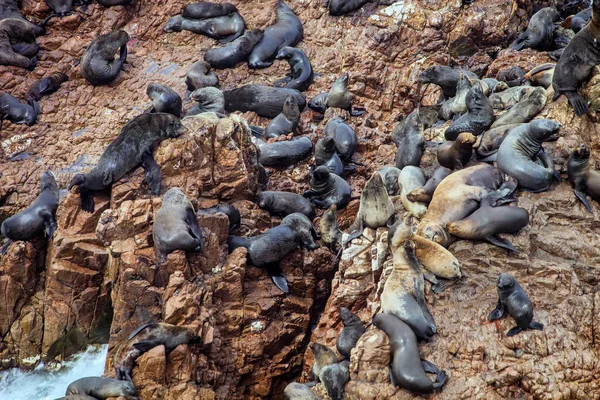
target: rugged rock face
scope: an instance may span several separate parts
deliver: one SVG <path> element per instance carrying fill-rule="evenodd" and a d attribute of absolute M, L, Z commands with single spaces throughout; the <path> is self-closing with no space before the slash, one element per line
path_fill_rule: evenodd
<path fill-rule="evenodd" d="M 307 377 L 313 356 L 305 348 L 310 340 L 332 346 L 341 328 L 339 306 L 349 307 L 367 324 L 378 310 L 378 299 L 389 262 L 373 257 L 372 247 L 385 241 L 385 230 L 369 232 L 345 251 L 338 270 L 333 255 L 324 247 L 312 252 L 296 250 L 282 262 L 292 293 L 283 296 L 263 270 L 247 266 L 243 248 L 227 254 L 228 221 L 222 214 L 197 216 L 206 240 L 206 251 L 196 254 L 172 253 L 160 268 L 156 268 L 151 231 L 153 218 L 162 201 L 151 196 L 139 168 L 96 197 L 96 212 L 90 215 L 79 210 L 79 194 L 63 192 L 57 216 L 59 228 L 51 242 L 16 243 L 0 261 L 0 288 L 4 299 L 0 308 L 0 359 L 3 367 L 29 365 L 40 358 L 64 357 L 91 342 L 110 342 L 106 373 L 114 374 L 111 357 L 116 345 L 141 324 L 154 319 L 189 327 L 202 337 L 202 343 L 180 346 L 169 354 L 160 346 L 139 358 L 133 379 L 143 399 L 267 398 L 280 396 L 287 382 Z M 462 264 L 463 279 L 439 295 L 426 293 L 439 333 L 421 348 L 422 356 L 449 372 L 450 380 L 438 399 L 483 398 L 587 399 L 600 397 L 597 316 L 600 252 L 597 217 L 584 211 L 565 181 L 540 194 L 520 193 L 518 205 L 530 211 L 530 225 L 512 241 L 521 251 L 517 256 L 483 243 L 460 241 L 449 248 Z M 40 173 L 51 167 L 64 190 L 75 173 L 88 171 L 125 123 L 148 107 L 147 83 L 163 83 L 184 95 L 186 70 L 217 42 L 189 32 L 165 34 L 162 29 L 169 17 L 182 11 L 185 1 L 137 0 L 132 6 L 108 8 L 93 4 L 86 9 L 84 22 L 78 14 L 49 21 L 47 35 L 36 39 L 41 47 L 39 66 L 30 73 L 14 67 L 0 67 L 0 90 L 22 97 L 32 82 L 57 69 L 70 76 L 58 92 L 42 99 L 43 114 L 32 128 L 4 121 L 0 139 L 0 221 L 27 206 L 37 196 Z M 436 64 L 459 64 L 481 75 L 495 76 L 499 69 L 518 65 L 527 70 L 549 59 L 544 52 L 503 50 L 525 26 L 535 3 L 481 0 L 462 8 L 459 1 L 405 1 L 366 4 L 361 10 L 344 17 L 330 17 L 319 0 L 288 2 L 304 23 L 305 40 L 298 46 L 307 53 L 318 76 L 306 96 L 327 90 L 336 77 L 349 70 L 355 103 L 367 107 L 367 116 L 347 118 L 361 139 L 355 159 L 367 165 L 350 178 L 355 200 L 339 215 L 342 229 L 353 222 L 362 186 L 374 170 L 393 161 L 396 148 L 388 137 L 399 115 L 407 115 L 417 103 L 432 104 L 440 94 L 432 85 L 419 89 L 415 79 L 423 69 Z M 206 115 L 183 120 L 189 131 L 180 138 L 163 142 L 154 154 L 163 175 L 163 195 L 168 187 L 181 186 L 198 210 L 226 200 L 241 209 L 243 235 L 254 235 L 279 223 L 250 201 L 261 183 L 246 122 L 264 126 L 268 121 L 248 113 L 219 120 Z M 388 373 L 389 347 L 385 334 L 371 326 L 351 355 L 351 379 L 345 388 L 349 398 L 413 398 L 408 393 L 390 386 Z M 108 86 L 91 87 L 74 64 L 94 37 L 119 27 L 131 33 L 128 60 L 117 80 Z M 496 301 L 494 283 L 501 270 L 513 273 L 532 299 L 544 332 L 528 331 L 510 339 L 503 334 L 513 325 L 509 318 L 492 325 L 485 322 Z M 600 129 L 587 118 L 578 119 L 563 98 L 548 104 L 541 116 L 561 122 L 561 139 L 546 146 L 562 173 L 570 151 L 583 140 L 597 159 Z M 287 62 L 276 62 L 270 69 L 253 71 L 244 66 L 217 72 L 223 89 L 250 82 L 269 84 L 289 72 Z M 270 171 L 268 189 L 300 192 L 308 188 L 308 162 L 287 169 Z M 234 2 L 250 28 L 266 27 L 275 21 L 274 2 Z M 316 125 L 306 111 L 298 129 L 315 143 L 334 110 L 328 110 L 325 121 Z M 22 0 L 22 11 L 29 19 L 40 20 L 50 12 L 44 2 Z M 422 158 L 428 173 L 436 166 L 433 147 Z M 426 131 L 427 140 L 437 138 L 440 130 Z"/>

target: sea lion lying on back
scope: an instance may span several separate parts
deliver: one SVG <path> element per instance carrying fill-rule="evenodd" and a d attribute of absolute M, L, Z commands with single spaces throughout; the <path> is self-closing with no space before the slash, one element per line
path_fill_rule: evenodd
<path fill-rule="evenodd" d="M 100 36 L 93 40 L 81 57 L 80 70 L 85 79 L 93 85 L 105 85 L 115 80 L 127 58 L 127 47 L 126 45 L 130 38 L 129 34 L 123 30 L 119 30 L 108 34 Z M 121 53 L 116 61 L 114 57 L 118 49 Z"/>

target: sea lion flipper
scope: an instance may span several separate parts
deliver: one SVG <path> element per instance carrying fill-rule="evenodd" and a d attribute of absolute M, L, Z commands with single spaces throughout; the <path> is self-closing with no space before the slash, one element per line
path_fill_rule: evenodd
<path fill-rule="evenodd" d="M 80 189 L 80 194 L 81 206 L 82 210 L 87 212 L 89 213 L 93 213 L 95 208 L 94 200 L 93 196 L 89 191 Z"/>
<path fill-rule="evenodd" d="M 519 250 L 514 247 L 511 242 L 496 235 L 491 235 L 486 237 L 485 236 L 484 240 L 498 247 L 506 249 L 512 251 L 519 254 Z"/>
<path fill-rule="evenodd" d="M 500 319 L 504 316 L 506 310 L 504 306 L 500 300 L 499 300 L 496 307 L 488 316 L 488 321 L 492 321 Z"/>
<path fill-rule="evenodd" d="M 0 250 L 0 255 L 2 255 L 4 256 L 8 250 L 8 249 L 12 243 L 12 240 L 10 239 L 8 239 L 6 243 Z"/>
<path fill-rule="evenodd" d="M 285 293 L 289 293 L 289 288 L 287 280 L 278 263 L 274 263 L 269 265 L 265 267 L 270 276 L 274 283 L 279 289 Z"/>
<path fill-rule="evenodd" d="M 274 87 L 283 87 L 291 80 L 291 76 L 286 76 L 286 77 L 276 80 L 273 84 Z"/>
<path fill-rule="evenodd" d="M 42 215 L 45 221 L 44 222 L 46 235 L 48 239 L 52 239 L 55 232 L 57 228 L 57 224 L 52 215 L 50 212 L 47 212 Z"/>
<path fill-rule="evenodd" d="M 511 337 L 516 335 L 521 332 L 522 332 L 522 328 L 515 326 L 506 333 L 507 338 L 508 337 Z"/>
<path fill-rule="evenodd" d="M 433 388 L 435 389 L 439 389 L 443 387 L 446 383 L 448 378 L 447 374 L 445 371 L 441 371 L 437 374 L 436 379 L 436 380 L 433 384 Z"/>
<path fill-rule="evenodd" d="M 422 365 L 424 371 L 428 373 L 437 374 L 440 372 L 439 368 L 434 364 L 427 360 L 422 359 L 421 361 L 421 365 Z"/>
<path fill-rule="evenodd" d="M 201 250 L 204 246 L 204 238 L 200 229 L 194 210 L 191 207 L 187 209 L 186 222 L 189 228 L 190 232 L 192 236 L 200 241 L 200 245 L 198 250 Z"/>
<path fill-rule="evenodd" d="M 544 326 L 544 325 L 538 322 L 532 321 L 529 325 L 529 329 L 538 330 L 543 330 Z"/>
<path fill-rule="evenodd" d="M 160 195 L 161 181 L 161 177 L 160 168 L 156 162 L 151 152 L 146 152 L 142 157 L 142 166 L 145 171 L 145 177 L 146 181 L 150 187 L 152 194 L 156 195 Z"/>
<path fill-rule="evenodd" d="M 451 280 L 438 278 L 438 282 L 432 285 L 431 290 L 436 294 L 438 294 L 445 290 L 448 287 L 457 282 L 455 281 L 457 280 Z"/>
<path fill-rule="evenodd" d="M 148 341 L 143 341 L 135 343 L 132 346 L 137 350 L 142 352 L 143 353 L 144 353 L 150 350 L 155 347 L 156 347 L 156 343 Z"/>
<path fill-rule="evenodd" d="M 566 95 L 570 104 L 571 104 L 575 111 L 576 115 L 580 117 L 588 113 L 589 109 L 588 105 L 584 98 L 580 94 L 576 92 L 565 92 Z"/>
<path fill-rule="evenodd" d="M 591 206 L 586 197 L 586 194 L 580 191 L 577 191 L 576 189 L 575 194 L 576 198 L 579 199 L 586 208 L 588 211 L 588 212 L 593 214 L 593 211 Z"/>

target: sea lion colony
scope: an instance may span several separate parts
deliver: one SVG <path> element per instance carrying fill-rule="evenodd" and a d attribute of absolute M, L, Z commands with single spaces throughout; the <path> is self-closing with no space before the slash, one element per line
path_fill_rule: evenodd
<path fill-rule="evenodd" d="M 449 375 L 419 357 L 418 340 L 428 341 L 438 332 L 425 300 L 425 281 L 430 281 L 433 293 L 439 293 L 461 277 L 460 264 L 446 248 L 456 240 L 481 240 L 513 252 L 519 251 L 501 234 L 515 233 L 529 223 L 528 211 L 508 204 L 517 200 L 518 189 L 539 192 L 551 190 L 553 180 L 561 180 L 551 157 L 543 150 L 543 142 L 559 137 L 561 125 L 548 119 L 534 119 L 546 105 L 550 85 L 554 90 L 554 100 L 564 93 L 578 116 L 584 117 L 590 109 L 578 90 L 600 61 L 595 43 L 600 35 L 600 3 L 576 15 L 570 22 L 578 32 L 570 41 L 557 33 L 558 10 L 544 7 L 531 17 L 529 26 L 511 46 L 516 50 L 527 48 L 551 52 L 559 58 L 557 64 L 543 64 L 526 74 L 517 67 L 501 71 L 496 78 L 482 78 L 469 71 L 439 65 L 421 72 L 416 83 L 438 85 L 442 92 L 437 106 L 417 106 L 390 134 L 398 147 L 394 166 L 378 166 L 362 192 L 355 223 L 346 234 L 337 227 L 336 211 L 347 206 L 353 193 L 344 177 L 363 164 L 351 160 L 358 141 L 349 117 L 359 117 L 365 112 L 352 104 L 348 72 L 342 73 L 329 90 L 316 96 L 307 104 L 315 113 L 324 113 L 327 108 L 345 109 L 347 119 L 336 117 L 320 128 L 327 134 L 314 145 L 306 138 L 287 138 L 297 134 L 298 120 L 307 103 L 303 93 L 316 77 L 307 54 L 295 47 L 303 38 L 302 22 L 283 0 L 276 2 L 277 23 L 265 29 L 247 30 L 241 14 L 232 3 L 192 3 L 165 24 L 166 33 L 187 30 L 229 43 L 207 51 L 205 57 L 190 67 L 186 82 L 196 105 L 184 111 L 181 98 L 171 88 L 149 82 L 147 93 L 153 104 L 146 112 L 132 119 L 106 148 L 94 170 L 75 176 L 68 189 L 78 186 L 83 211 L 94 212 L 94 192 L 107 190 L 127 173 L 141 165 L 152 196 L 164 194 L 162 206 L 155 216 L 153 229 L 157 265 L 163 264 L 172 251 L 203 252 L 204 240 L 195 213 L 224 212 L 230 219 L 230 234 L 240 226 L 239 213 L 229 203 L 197 211 L 182 189 L 161 187 L 161 171 L 152 154 L 161 140 L 175 140 L 186 131 L 180 119 L 209 111 L 223 118 L 227 112 L 251 111 L 274 120 L 265 128 L 251 126 L 261 165 L 280 168 L 292 165 L 315 153 L 315 161 L 311 168 L 310 189 L 303 194 L 260 191 L 255 200 L 258 205 L 282 220 L 280 225 L 254 237 L 229 236 L 229 248 L 247 247 L 249 263 L 266 269 L 276 286 L 286 293 L 292 290 L 278 264 L 282 258 L 299 247 L 314 251 L 320 239 L 339 256 L 351 241 L 361 236 L 364 228 L 389 227 L 388 245 L 392 271 L 381 285 L 381 312 L 365 324 L 348 308 L 339 309 L 344 327 L 337 341 L 337 351 L 317 343 L 309 345 L 315 356 L 313 380 L 322 382 L 331 398 L 343 398 L 343 386 L 350 378 L 347 361 L 360 336 L 370 329 L 382 329 L 389 337 L 392 354 L 390 377 L 392 383 L 414 393 L 427 393 L 442 389 Z M 197 342 L 196 333 L 184 328 L 149 320 L 120 345 L 114 360 L 117 379 L 130 383 L 90 378 L 73 383 L 65 394 L 101 399 L 118 395 L 136 399 L 131 373 L 137 356 L 162 343 L 169 352 L 180 344 Z M 18 13 L 17 0 L 4 0 L 0 25 L 4 47 L 0 64 L 34 69 L 38 50 L 34 37 L 42 34 L 48 18 L 68 16 L 74 6 L 71 1 L 46 1 L 54 12 L 38 27 Z M 27 241 L 44 234 L 51 241 L 57 226 L 58 188 L 51 170 L 43 174 L 41 194 L 28 208 L 3 221 L 0 232 L 7 238 L 1 253 L 6 253 L 12 241 Z M 82 56 L 79 69 L 91 85 L 107 85 L 117 78 L 127 57 L 128 32 L 121 30 L 97 37 Z M 488 318 L 491 322 L 509 313 L 518 325 L 507 333 L 509 337 L 527 329 L 542 330 L 544 325 L 533 321 L 533 303 L 513 277 L 502 273 L 497 282 L 499 302 Z M 248 84 L 229 90 L 218 90 L 218 77 L 210 68 L 228 69 L 246 60 L 251 68 L 268 68 L 276 58 L 289 61 L 291 73 L 271 86 Z M 25 104 L 9 94 L 0 94 L 0 116 L 14 123 L 35 124 L 41 97 L 60 90 L 60 84 L 68 79 L 64 73 L 55 73 L 39 81 L 28 93 Z M 597 173 L 589 163 L 590 152 L 584 143 L 569 158 L 568 175 L 576 196 L 590 213 L 594 210 L 586 195 L 600 201 Z M 445 125 L 445 141 L 435 143 L 440 166 L 428 181 L 420 165 L 426 142 L 423 129 Z M 361 7 L 367 1 L 331 2 L 328 9 L 331 15 L 343 15 Z M 293 382 L 284 393 L 285 398 L 311 398 L 310 389 Z M 319 237 L 311 222 L 317 216 L 312 206 L 327 210 L 327 219 L 321 219 Z M 102 6 L 129 5 L 129 1 L 104 1 Z M 433 382 L 425 373 L 436 374 Z M 400 197 L 397 207 L 391 199 Z"/>

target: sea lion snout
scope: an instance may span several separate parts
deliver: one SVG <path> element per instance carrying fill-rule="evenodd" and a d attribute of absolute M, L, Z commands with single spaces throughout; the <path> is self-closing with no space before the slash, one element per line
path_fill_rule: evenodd
<path fill-rule="evenodd" d="M 515 279 L 511 274 L 507 273 L 502 273 L 499 277 L 497 283 L 497 287 L 500 289 L 507 289 L 513 287 L 515 284 Z"/>

